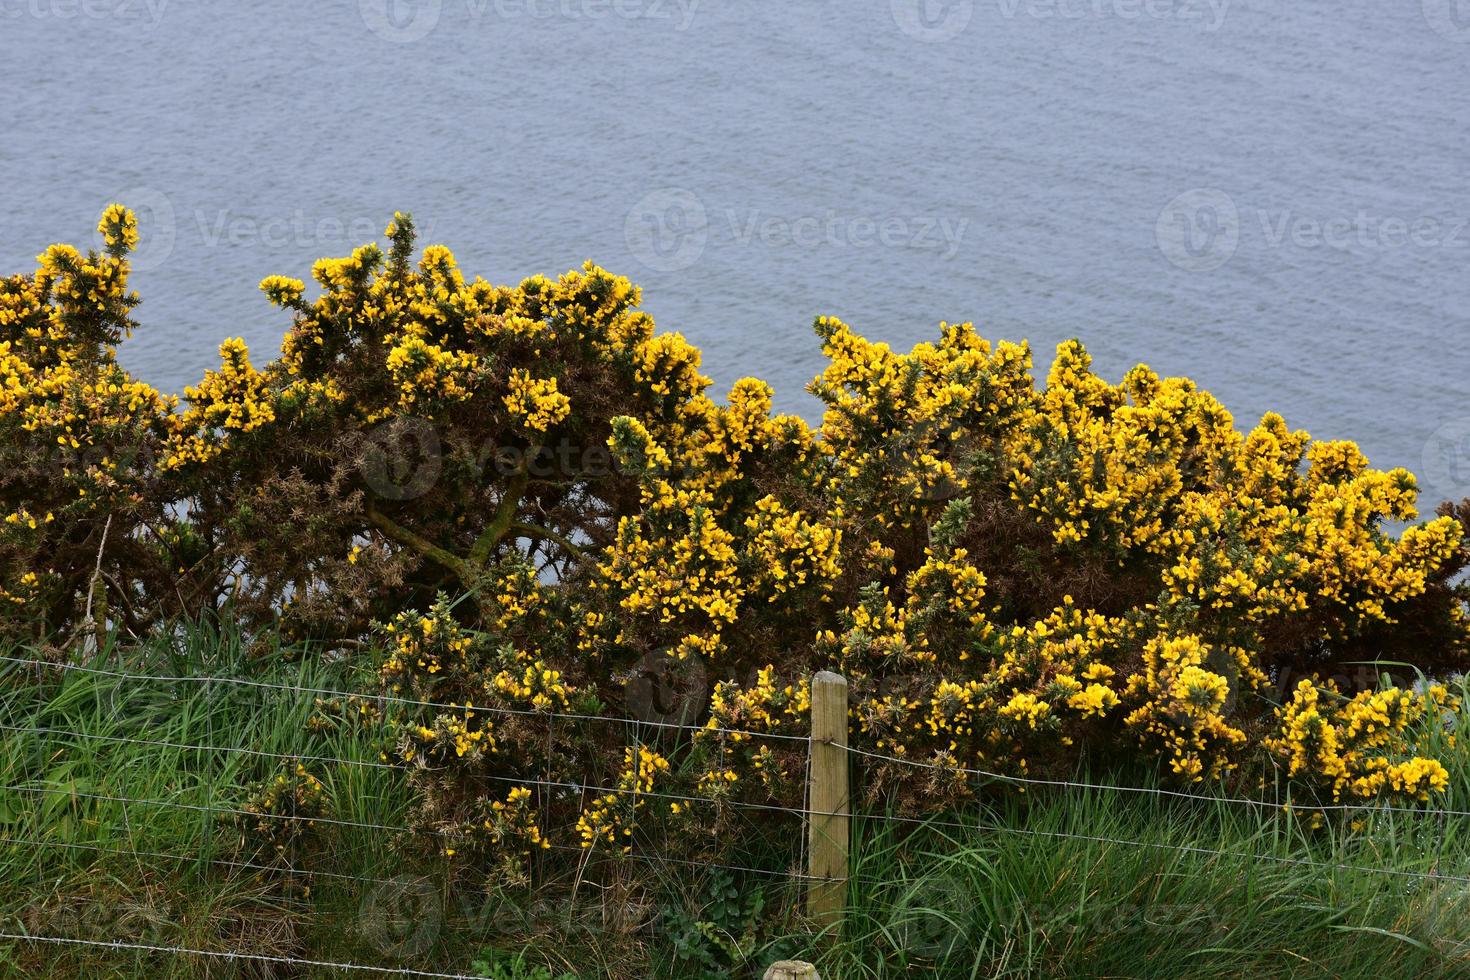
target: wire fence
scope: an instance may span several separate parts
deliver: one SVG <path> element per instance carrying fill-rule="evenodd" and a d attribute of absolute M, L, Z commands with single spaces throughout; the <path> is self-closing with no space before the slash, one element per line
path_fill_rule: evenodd
<path fill-rule="evenodd" d="M 434 767 L 332 754 L 281 752 L 241 745 L 76 730 L 38 723 L 32 718 L 5 717 L 0 734 L 32 752 L 9 753 L 0 793 L 0 852 L 23 856 L 41 877 L 49 868 L 47 854 L 62 853 L 94 863 L 120 857 L 156 874 L 160 863 L 258 882 L 338 883 L 361 894 L 359 910 L 389 917 L 395 910 L 368 907 L 385 895 L 443 893 L 452 873 L 443 867 L 391 875 L 334 870 L 316 853 L 278 844 L 274 853 L 253 852 L 216 839 L 221 830 L 234 835 L 241 821 L 354 832 L 390 871 L 399 857 L 387 840 L 438 841 L 441 854 L 477 838 L 464 831 L 328 813 L 264 812 L 219 795 L 212 771 L 202 800 L 194 783 L 158 799 L 116 794 L 103 785 L 79 784 L 63 762 L 74 745 L 168 751 L 209 759 L 231 758 L 372 772 L 406 773 Z M 153 684 L 169 690 L 199 686 L 246 689 L 272 697 L 331 698 L 358 703 L 533 719 L 551 728 L 558 724 L 614 726 L 633 734 L 675 732 L 724 740 L 768 740 L 806 753 L 806 792 L 810 794 L 812 738 L 788 733 L 590 714 L 436 702 L 391 695 L 233 677 L 149 672 L 0 655 L 11 671 L 34 671 L 38 679 L 72 674 L 106 679 L 130 689 Z M 1434 866 L 1424 871 L 1303 856 L 1016 826 L 980 812 L 975 818 L 866 811 L 853 818 L 865 825 L 975 835 L 993 834 L 1311 869 L 1325 873 L 1378 875 L 1396 879 L 1470 885 L 1470 876 Z M 470 979 L 471 974 L 309 957 L 290 952 L 149 941 L 147 936 L 100 937 L 51 934 L 11 915 L 0 943 L 146 956 L 164 956 L 345 973 Z M 1154 787 L 1028 777 L 907 758 L 858 746 L 843 746 L 852 768 L 890 767 L 996 784 L 1078 793 L 1127 795 L 1258 810 L 1290 807 L 1291 801 L 1253 799 Z M 590 797 L 623 798 L 692 807 L 717 805 L 723 812 L 791 820 L 793 828 L 853 816 L 847 811 L 813 810 L 808 794 L 799 806 L 742 799 L 723 799 L 587 780 L 481 773 L 475 778 L 536 790 L 585 805 Z M 580 883 L 593 860 L 634 861 L 649 865 L 756 876 L 780 886 L 796 888 L 849 881 L 861 886 L 886 884 L 863 873 L 861 855 L 850 855 L 851 873 L 841 880 L 807 871 L 804 834 L 797 834 L 784 866 L 713 861 L 629 845 L 623 852 L 546 842 L 544 850 L 566 855 Z M 140 813 L 183 812 L 206 820 L 205 833 L 164 850 L 148 839 L 152 824 Z M 1371 804 L 1310 804 L 1304 810 L 1400 814 L 1444 820 L 1470 817 L 1470 811 Z M 49 823 L 62 806 L 70 819 L 62 829 Z M 105 819 L 104 808 L 117 808 L 116 820 Z M 428 947 L 407 949 L 411 955 L 427 954 Z M 89 830 L 103 839 L 85 839 Z"/>

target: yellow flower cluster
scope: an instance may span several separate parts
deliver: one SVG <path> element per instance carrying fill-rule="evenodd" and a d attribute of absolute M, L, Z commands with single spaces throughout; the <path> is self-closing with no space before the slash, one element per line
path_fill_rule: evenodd
<path fill-rule="evenodd" d="M 615 545 L 603 553 L 597 586 L 614 599 L 622 617 L 610 646 L 618 647 L 629 634 L 651 631 L 682 658 L 694 654 L 711 661 L 725 650 L 725 634 L 747 615 L 765 615 L 824 601 L 841 570 L 842 531 L 825 515 L 813 513 L 799 501 L 759 492 L 760 483 L 788 480 L 812 468 L 817 454 L 811 430 L 798 418 L 771 414 L 772 390 L 763 382 L 746 378 L 733 385 L 728 406 L 717 405 L 702 396 L 688 401 L 676 423 L 663 427 L 661 437 L 640 420 L 628 417 L 614 418 L 610 445 L 627 470 L 640 478 L 642 507 L 638 514 L 620 518 Z"/>
<path fill-rule="evenodd" d="M 632 851 L 631 839 L 636 828 L 637 813 L 645 806 L 641 795 L 653 792 L 658 775 L 669 772 L 670 765 L 667 759 L 645 746 L 625 748 L 623 769 L 617 784 L 618 792 L 600 795 L 582 811 L 576 825 L 584 848 L 591 848 L 600 841 L 619 847 L 624 854 Z"/>
<path fill-rule="evenodd" d="M 69 245 L 53 245 L 40 255 L 35 273 L 0 279 L 0 486 L 0 552 L 0 635 L 39 624 L 53 628 L 79 617 L 104 533 L 118 541 L 129 537 L 145 512 L 156 513 L 153 464 L 176 401 L 129 376 L 116 362 L 116 346 L 135 326 L 129 315 L 139 300 L 128 289 L 128 252 L 137 245 L 136 217 L 120 205 L 109 205 L 97 226 L 106 250 L 84 254 Z M 31 524 L 36 513 L 46 518 Z"/>
<path fill-rule="evenodd" d="M 404 612 L 383 627 L 392 644 L 389 656 L 380 670 L 384 679 L 392 682 L 394 693 L 400 692 L 402 679 L 417 676 L 431 678 L 443 672 L 468 669 L 472 639 L 456 622 L 444 604 L 440 603 L 427 615 Z"/>
<path fill-rule="evenodd" d="M 249 828 L 277 850 L 283 850 L 291 840 L 303 836 L 315 826 L 315 819 L 329 814 L 324 785 L 300 763 L 295 763 L 257 788 L 243 807 L 243 812 L 256 818 Z"/>
<path fill-rule="evenodd" d="M 1232 693 L 1230 678 L 1240 678 L 1254 669 L 1245 651 L 1212 649 L 1195 635 L 1169 638 L 1155 637 L 1144 644 L 1143 670 L 1128 679 L 1128 699 L 1143 702 L 1125 720 L 1146 741 L 1163 749 L 1174 773 L 1195 781 L 1218 776 L 1236 765 L 1234 752 L 1246 743 L 1246 734 L 1226 721 L 1227 701 Z"/>
<path fill-rule="evenodd" d="M 1265 745 L 1285 762 L 1289 775 L 1304 777 L 1330 790 L 1334 801 L 1350 798 L 1374 799 L 1387 791 L 1421 801 L 1448 787 L 1448 772 L 1438 760 L 1409 755 L 1414 751 L 1414 728 L 1424 717 L 1441 718 L 1460 707 L 1441 684 L 1429 684 L 1422 694 L 1395 688 L 1343 697 L 1332 683 L 1318 684 L 1306 679 L 1297 684 L 1289 701 L 1278 710 L 1279 730 Z"/>
<path fill-rule="evenodd" d="M 192 463 L 204 462 L 227 450 L 232 433 L 248 433 L 276 420 L 274 399 L 267 378 L 251 366 L 247 344 L 240 338 L 231 338 L 220 345 L 221 368 L 207 373 L 200 385 L 184 389 L 189 405 L 187 411 L 170 419 L 172 430 L 161 465 L 165 469 L 177 469 Z"/>
<path fill-rule="evenodd" d="M 982 454 L 996 450 L 1007 433 L 1025 417 L 1034 400 L 1030 351 L 1022 345 L 1002 343 L 992 352 L 989 342 L 977 336 L 972 324 L 941 324 L 939 344 L 920 343 L 907 355 L 896 354 L 887 344 L 867 342 L 836 318 L 822 317 L 814 325 L 830 363 L 811 389 L 828 404 L 821 430 L 824 450 L 832 460 L 829 493 L 836 508 L 854 507 L 860 502 L 882 526 L 907 526 L 924 519 L 927 505 L 965 493 L 972 480 L 955 446 Z"/>
<path fill-rule="evenodd" d="M 807 683 L 782 680 L 775 665 L 767 664 L 756 672 L 754 683 L 744 687 L 732 682 L 722 682 L 716 685 L 710 700 L 710 716 L 706 726 L 711 731 L 722 728 L 734 730 L 724 737 L 737 745 L 747 738 L 737 730 L 750 729 L 765 731 L 799 731 L 810 711 L 810 691 Z"/>
<path fill-rule="evenodd" d="M 492 844 L 503 849 L 516 849 L 523 855 L 534 849 L 545 850 L 551 847 L 550 841 L 544 836 L 532 805 L 532 791 L 527 787 L 515 787 L 509 791 L 504 801 L 490 800 L 488 814 L 482 822 L 482 827 Z"/>
<path fill-rule="evenodd" d="M 574 691 L 563 680 L 561 672 L 550 667 L 540 659 L 535 659 L 521 651 L 515 651 L 513 655 L 514 665 L 496 673 L 491 682 L 491 689 L 513 701 L 537 709 L 555 711 L 565 711 L 569 705 L 569 697 Z"/>
<path fill-rule="evenodd" d="M 1247 435 L 1237 431 L 1227 410 L 1187 379 L 1162 379 L 1140 366 L 1114 387 L 1090 373 L 1090 359 L 1076 341 L 1061 345 L 1046 387 L 1028 421 L 1009 441 L 1011 495 L 1049 529 L 1057 545 L 1105 544 L 1125 559 L 1162 561 L 1170 602 L 1201 607 L 1203 616 L 1250 631 L 1313 607 L 1331 610 L 1333 636 L 1349 634 L 1372 622 L 1393 623 L 1392 607 L 1422 595 L 1434 575 L 1461 547 L 1462 526 L 1444 517 L 1409 529 L 1395 540 L 1380 531 L 1383 520 L 1414 521 L 1417 487 L 1407 471 L 1374 472 L 1355 445 L 1339 442 L 1311 443 L 1306 433 L 1290 431 L 1280 416 L 1269 414 Z"/>
<path fill-rule="evenodd" d="M 522 426 L 532 431 L 544 433 L 567 417 L 571 408 L 569 399 L 558 391 L 556 379 L 534 379 L 528 371 L 516 369 L 511 372 L 509 383 L 509 391 L 504 400 L 506 407 Z"/>
<path fill-rule="evenodd" d="M 471 377 L 477 366 L 477 360 L 472 354 L 448 350 L 417 335 L 410 334 L 400 338 L 389 350 L 385 366 L 398 390 L 397 408 L 406 411 L 435 400 L 464 400 L 470 396 L 472 383 Z"/>

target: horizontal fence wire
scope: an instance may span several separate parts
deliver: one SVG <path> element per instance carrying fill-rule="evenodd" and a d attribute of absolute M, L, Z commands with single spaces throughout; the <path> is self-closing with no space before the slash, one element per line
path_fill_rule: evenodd
<path fill-rule="evenodd" d="M 1296 808 L 1305 811 L 1393 813 L 1427 816 L 1470 817 L 1470 811 L 1427 807 L 1421 808 L 1404 807 L 1365 801 L 1357 804 L 1330 804 L 1290 801 L 1270 801 L 1121 784 L 1106 784 L 1019 776 L 957 766 L 948 766 L 879 753 L 846 745 L 846 752 L 859 757 L 952 774 L 964 774 L 1019 785 L 1128 793 L 1272 809 Z"/>
<path fill-rule="evenodd" d="M 0 656 L 0 662 L 70 671 L 122 679 L 162 683 L 185 682 L 241 686 L 294 693 L 478 713 L 613 724 L 805 743 L 809 743 L 810 737 L 770 732 L 639 720 L 631 718 L 459 704 L 417 700 L 393 695 L 357 693 L 214 676 L 171 676 L 122 672 L 39 660 Z M 1275 809 L 1292 805 L 1287 803 L 1194 793 L 1157 788 L 1026 777 L 967 767 L 940 765 L 849 746 L 843 747 L 848 753 L 869 759 L 936 771 L 964 774 L 1019 785 L 1131 793 Z M 1384 804 L 1330 804 L 1303 802 L 1300 809 L 1324 811 L 1362 811 L 1470 817 L 1470 811 L 1445 809 L 1397 807 Z M 391 763 L 276 754 L 277 758 L 382 768 L 410 768 Z M 217 751 L 268 756 L 272 754 L 243 748 L 213 747 Z M 164 747 L 210 750 L 209 746 L 186 746 L 157 743 Z M 598 792 L 617 792 L 613 789 L 586 787 Z M 566 788 L 582 788 L 575 784 L 564 784 Z M 81 737 L 108 738 L 99 734 Z M 535 782 L 507 778 L 512 782 Z M 682 798 L 705 802 L 704 798 Z M 15 730 L 1 724 L 0 729 Z"/>
<path fill-rule="evenodd" d="M 251 862 L 240 862 L 217 858 L 204 858 L 198 855 L 182 855 L 133 849 L 111 848 L 99 845 L 41 839 L 21 839 L 0 837 L 0 845 L 40 847 L 55 847 L 129 857 L 210 865 L 229 869 L 328 878 L 380 885 L 396 884 L 396 880 L 295 868 L 277 865 L 264 865 Z"/>
<path fill-rule="evenodd" d="M 291 694 L 506 716 L 599 723 L 811 744 L 808 736 L 595 715 L 424 701 L 387 694 L 370 694 L 227 677 L 151 674 L 0 655 L 0 662 L 43 670 L 62 670 L 132 682 L 236 686 Z M 1307 867 L 1323 871 L 1384 875 L 1398 878 L 1470 884 L 1470 876 L 1417 871 L 1271 854 L 1008 826 L 983 818 L 972 821 L 878 813 L 856 813 L 853 820 L 900 824 L 923 829 L 991 833 L 1179 853 L 1202 857 Z M 1296 807 L 1308 811 L 1348 811 L 1470 818 L 1470 811 L 1373 804 L 1324 804 L 1267 801 L 1158 788 L 1017 776 L 975 768 L 943 765 L 844 745 L 853 758 L 1011 784 L 1096 792 L 1118 792 L 1219 804 L 1274 809 Z M 49 795 L 114 804 L 175 809 L 260 820 L 276 820 L 463 841 L 474 835 L 436 828 L 413 827 L 304 814 L 255 812 L 222 805 L 134 798 L 79 791 L 65 786 L 3 785 L 0 791 L 36 796 Z M 0 940 L 268 963 L 373 974 L 471 980 L 469 975 L 252 953 L 139 943 L 0 933 Z M 270 752 L 239 746 L 198 744 L 0 723 L 0 731 L 55 740 L 84 739 L 182 751 L 239 755 L 277 761 L 407 771 L 434 767 L 317 755 Z M 242 861 L 51 840 L 0 837 L 0 845 L 41 848 L 53 847 L 140 859 L 200 864 L 237 871 L 329 878 L 380 886 L 399 885 L 404 881 Z M 579 782 L 483 774 L 477 778 L 519 786 L 717 806 L 803 817 L 850 816 L 774 804 L 709 798 Z M 640 850 L 624 853 L 599 846 L 585 847 L 551 844 L 547 849 L 582 855 L 584 861 L 600 855 L 657 864 L 765 875 L 793 882 L 827 882 L 835 879 L 800 872 L 680 858 Z M 858 873 L 850 881 L 873 884 L 903 884 L 889 879 L 871 879 Z"/>
<path fill-rule="evenodd" d="M 626 727 L 674 730 L 786 741 L 807 744 L 810 740 L 809 736 L 683 724 L 623 717 L 555 712 L 537 709 L 523 709 L 426 701 L 379 693 L 348 692 L 227 677 L 192 675 L 174 676 L 134 673 L 70 664 L 0 655 L 0 662 L 40 669 L 60 670 L 119 679 L 157 683 L 191 683 L 225 685 L 380 703 L 487 714 L 622 725 Z"/>
<path fill-rule="evenodd" d="M 73 738 L 196 752 L 234 754 L 286 762 L 330 764 L 367 768 L 413 771 L 416 767 L 400 764 L 303 754 L 276 753 L 243 747 L 183 743 L 95 733 L 54 729 L 41 726 L 27 727 L 0 724 L 0 730 L 13 733 L 43 735 L 63 739 Z M 427 771 L 441 771 L 443 767 L 424 766 Z"/>
<path fill-rule="evenodd" d="M 437 980 L 479 980 L 475 976 L 467 974 L 437 972 L 404 967 L 387 967 L 234 951 L 204 950 L 181 946 L 169 946 L 139 943 L 42 936 L 0 932 L 0 941 L 7 941 L 70 945 L 133 952 L 162 953 L 239 961 L 373 973 L 380 975 L 429 978 Z"/>
<path fill-rule="evenodd" d="M 243 817 L 251 819 L 266 819 L 387 832 L 408 833 L 420 833 L 457 840 L 472 839 L 470 835 L 426 828 L 422 830 L 414 828 L 309 815 L 261 813 L 229 807 L 198 804 L 167 800 L 152 800 L 83 792 L 63 787 L 8 785 L 0 787 L 0 791 L 34 795 L 60 796 L 70 799 L 81 799 L 97 802 L 144 806 Z"/>
<path fill-rule="evenodd" d="M 1414 879 L 1470 883 L 1470 876 L 1411 871 L 1374 866 L 1323 862 L 1283 856 L 1225 850 L 1159 842 L 1137 841 L 1127 839 L 1010 827 L 999 825 L 983 825 L 979 830 L 1054 839 L 1065 839 L 1122 846 L 1167 850 L 1206 856 L 1238 858 L 1309 867 L 1318 869 L 1389 875 Z"/>
<path fill-rule="evenodd" d="M 384 886 L 399 886 L 405 878 L 428 877 L 424 875 L 409 875 L 391 879 L 337 873 L 285 866 L 204 858 L 194 855 L 182 855 L 42 839 L 23 839 L 0 837 L 0 845 L 55 847 L 129 857 L 144 858 L 211 865 L 229 869 L 323 878 Z M 830 882 L 838 879 L 794 871 L 682 858 L 636 851 L 631 853 L 609 852 L 597 849 L 552 844 L 548 849 L 589 857 L 606 854 L 617 859 L 629 859 L 658 864 L 665 864 L 709 870 L 716 869 L 777 877 L 798 881 Z"/>
<path fill-rule="evenodd" d="M 922 828 L 1005 833 L 1163 850 L 1217 857 L 1241 858 L 1343 871 L 1470 883 L 1470 877 L 1384 868 L 1370 865 L 1355 865 L 1183 845 L 1017 828 L 979 821 L 966 822 L 889 814 L 857 814 L 853 819 L 905 824 Z M 0 786 L 0 790 L 36 794 L 49 793 L 94 801 L 151 806 L 332 825 L 394 833 L 423 834 L 461 841 L 474 839 L 471 835 L 427 828 L 417 828 L 289 814 L 257 814 L 247 811 L 167 801 L 144 800 L 75 792 L 60 788 Z M 826 881 L 830 878 L 741 866 L 719 865 L 729 870 L 788 876 L 803 880 Z M 674 859 L 667 857 L 634 853 L 623 856 L 658 862 L 683 863 L 696 867 L 714 867 L 709 862 Z M 845 816 L 841 813 L 821 813 L 761 805 L 762 809 L 780 810 L 794 816 Z M 594 849 L 553 845 L 553 849 L 586 853 Z"/>
<path fill-rule="evenodd" d="M 775 804 L 694 796 L 634 788 L 491 774 L 481 774 L 474 777 L 520 787 L 531 787 L 566 790 L 580 794 L 594 794 L 718 806 L 741 810 L 781 813 L 800 817 L 817 816 L 846 816 L 845 812 L 814 811 Z M 165 800 L 149 800 L 118 797 L 106 797 L 80 792 L 61 786 L 41 786 L 9 785 L 0 787 L 0 791 L 8 791 L 67 795 L 81 798 L 166 807 L 183 807 L 269 819 L 308 820 L 323 823 L 341 822 L 318 817 L 284 814 L 257 813 L 227 808 L 214 808 Z M 416 828 L 394 828 L 373 824 L 346 824 L 367 829 L 412 831 Z M 208 746 L 189 746 L 203 751 Z M 441 831 L 427 831 L 435 833 L 450 833 Z"/>

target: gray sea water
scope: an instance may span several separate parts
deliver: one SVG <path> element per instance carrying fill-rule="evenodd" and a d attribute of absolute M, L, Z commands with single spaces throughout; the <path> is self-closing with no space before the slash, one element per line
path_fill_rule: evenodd
<path fill-rule="evenodd" d="M 1358 439 L 1377 465 L 1415 468 L 1432 499 L 1470 493 L 1470 2 L 1456 0 L 574 0 L 0 0 L 6 129 L 0 141 L 0 271 L 23 271 L 50 241 L 90 242 L 100 207 L 115 199 L 139 209 L 145 225 L 136 278 L 144 327 L 122 350 L 125 363 L 148 380 L 176 391 L 211 367 L 221 338 L 241 334 L 266 361 L 287 323 L 255 289 L 265 274 L 306 275 L 311 262 L 378 236 L 395 208 L 413 211 L 428 239 L 452 246 L 466 271 L 502 283 L 595 260 L 640 282 L 657 322 L 697 342 L 720 389 L 750 373 L 773 381 L 781 408 L 815 417 L 818 407 L 802 388 L 823 364 L 809 323 L 826 312 L 900 348 L 934 335 L 939 320 L 974 320 L 987 336 L 1031 340 L 1042 372 L 1059 340 L 1080 335 L 1110 378 L 1137 362 L 1200 380 L 1248 426 L 1270 408 L 1321 437 Z"/>

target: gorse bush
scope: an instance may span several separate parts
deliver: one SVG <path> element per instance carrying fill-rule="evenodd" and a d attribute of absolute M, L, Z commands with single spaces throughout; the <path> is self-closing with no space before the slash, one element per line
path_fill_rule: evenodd
<path fill-rule="evenodd" d="M 52 246 L 34 275 L 5 279 L 0 296 L 1 624 L 15 638 L 63 638 L 88 616 L 137 633 L 180 611 L 223 615 L 373 661 L 387 690 L 447 707 L 397 713 L 398 761 L 418 767 L 426 821 L 474 837 L 461 851 L 514 861 L 560 836 L 570 845 L 632 847 L 646 822 L 717 830 L 725 800 L 799 801 L 801 760 L 764 740 L 719 734 L 718 727 L 805 734 L 809 673 L 829 667 L 852 679 L 854 739 L 871 751 L 927 765 L 874 765 L 867 791 L 906 807 L 932 806 L 976 792 L 963 767 L 1027 776 L 1066 773 L 1087 752 L 1157 761 L 1179 782 L 1225 781 L 1237 792 L 1276 780 L 1311 802 L 1429 799 L 1447 775 L 1411 736 L 1453 703 L 1438 683 L 1470 658 L 1465 569 L 1470 502 L 1420 524 L 1413 475 L 1375 470 L 1351 442 L 1314 442 L 1273 414 L 1245 433 L 1218 401 L 1189 381 L 1135 368 L 1116 386 L 1096 376 L 1080 342 L 1064 343 L 1040 385 L 1026 345 L 986 342 L 970 324 L 942 324 L 937 340 L 901 354 L 825 316 L 815 326 L 828 366 L 809 388 L 826 406 L 820 427 L 772 412 L 772 388 L 754 378 L 736 382 L 724 404 L 709 398 L 698 352 L 676 334 L 657 333 L 634 285 L 595 266 L 503 287 L 464 278 L 447 248 L 428 246 L 415 264 L 412 220 L 395 214 L 385 252 L 374 244 L 314 265 L 315 299 L 303 281 L 271 276 L 260 287 L 290 320 L 279 357 L 258 367 L 239 339 L 221 345 L 221 364 L 176 402 L 129 378 L 115 362 L 115 346 L 131 329 L 126 253 L 137 237 L 132 215 L 116 206 L 103 215 L 104 255 Z M 547 726 L 535 714 L 599 713 L 710 724 L 693 739 L 630 745 L 600 729 Z M 1374 660 L 1407 665 L 1432 680 L 1407 689 L 1351 673 Z M 606 788 L 585 800 L 515 783 L 534 777 Z M 667 790 L 708 802 L 657 804 L 645 794 Z"/>
<path fill-rule="evenodd" d="M 35 638 L 59 634 L 79 625 L 89 607 L 95 618 L 136 626 L 173 606 L 167 577 L 175 564 L 168 489 L 162 487 L 156 461 L 177 403 L 131 377 L 116 361 L 116 346 L 136 326 L 129 315 L 139 299 L 127 289 L 127 254 L 137 243 L 136 219 L 116 204 L 105 211 L 99 225 L 106 251 L 83 254 L 68 245 L 53 245 L 39 256 L 36 273 L 0 279 L 0 532 L 0 633 Z"/>

